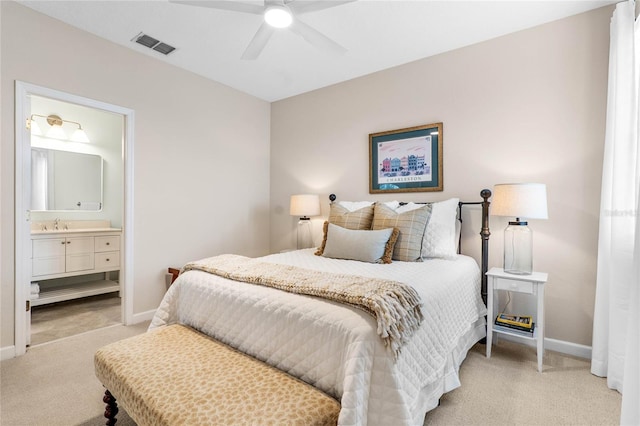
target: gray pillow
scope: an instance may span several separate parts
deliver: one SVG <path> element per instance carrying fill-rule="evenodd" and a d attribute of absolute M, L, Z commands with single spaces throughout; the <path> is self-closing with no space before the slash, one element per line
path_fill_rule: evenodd
<path fill-rule="evenodd" d="M 321 255 L 325 257 L 343 259 L 362 261 L 371 263 L 390 263 L 390 256 L 385 256 L 385 254 L 391 255 L 398 233 L 392 228 L 383 229 L 374 231 L 370 230 L 354 230 L 343 228 L 328 222 L 326 232 L 326 242 Z M 390 242 L 393 244 L 389 247 Z M 388 259 L 386 262 L 384 258 Z"/>

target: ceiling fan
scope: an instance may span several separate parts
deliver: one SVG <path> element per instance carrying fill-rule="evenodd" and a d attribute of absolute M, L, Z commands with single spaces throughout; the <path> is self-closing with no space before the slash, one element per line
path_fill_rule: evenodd
<path fill-rule="evenodd" d="M 357 0 L 265 0 L 263 5 L 232 0 L 168 0 L 172 3 L 254 14 L 264 16 L 264 20 L 242 55 L 242 59 L 253 60 L 258 57 L 277 28 L 287 28 L 302 37 L 309 43 L 319 49 L 330 53 L 339 54 L 345 53 L 346 49 L 317 30 L 300 20 L 299 15 L 318 11 L 352 2 Z"/>

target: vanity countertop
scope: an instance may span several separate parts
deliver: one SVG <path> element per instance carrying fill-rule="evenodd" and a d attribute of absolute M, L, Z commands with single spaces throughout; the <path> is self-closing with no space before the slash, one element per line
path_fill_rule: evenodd
<path fill-rule="evenodd" d="M 97 233 L 107 232 L 111 233 L 116 232 L 120 232 L 123 230 L 119 228 L 86 228 L 82 229 L 66 229 L 50 230 L 52 229 L 44 230 L 31 230 L 31 235 L 44 235 L 67 234 Z"/>
<path fill-rule="evenodd" d="M 122 232 L 121 228 L 112 227 L 110 220 L 75 220 L 55 219 L 57 220 L 39 221 L 35 221 L 31 223 L 31 237 L 44 236 L 76 234 L 103 233 L 109 233 Z"/>

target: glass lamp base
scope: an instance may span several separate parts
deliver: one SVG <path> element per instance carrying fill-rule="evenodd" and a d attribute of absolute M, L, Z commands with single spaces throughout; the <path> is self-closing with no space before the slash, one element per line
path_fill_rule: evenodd
<path fill-rule="evenodd" d="M 311 222 L 308 218 L 301 218 L 298 223 L 297 232 L 297 249 L 302 249 L 309 248 L 313 247 L 312 231 Z"/>
<path fill-rule="evenodd" d="M 504 232 L 504 271 L 511 274 L 522 275 L 529 275 L 533 272 L 532 263 L 532 234 L 526 222 L 510 222 Z"/>

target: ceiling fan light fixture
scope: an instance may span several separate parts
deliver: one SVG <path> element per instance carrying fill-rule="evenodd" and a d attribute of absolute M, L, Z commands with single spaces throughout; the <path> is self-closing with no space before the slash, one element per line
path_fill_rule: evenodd
<path fill-rule="evenodd" d="M 291 25 L 293 18 L 291 12 L 287 6 L 281 5 L 272 5 L 265 10 L 264 17 L 265 22 L 271 26 L 277 28 L 285 28 Z"/>

